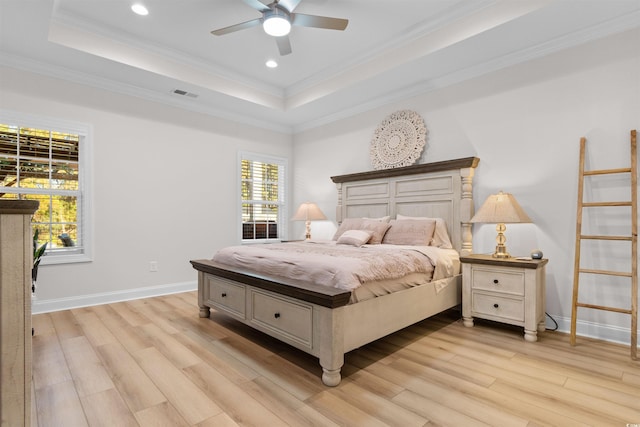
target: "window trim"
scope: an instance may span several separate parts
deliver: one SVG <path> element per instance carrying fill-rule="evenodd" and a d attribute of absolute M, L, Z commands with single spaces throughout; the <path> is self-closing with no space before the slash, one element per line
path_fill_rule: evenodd
<path fill-rule="evenodd" d="M 280 157 L 245 151 L 238 151 L 237 160 L 236 178 L 237 186 L 236 192 L 237 203 L 236 201 L 237 211 L 236 217 L 237 219 L 237 238 L 241 244 L 251 244 L 271 242 L 276 242 L 286 240 L 288 229 L 288 222 L 287 218 L 288 208 L 287 192 L 288 188 L 288 159 L 284 157 Z M 282 185 L 279 191 L 282 203 L 278 213 L 278 239 L 243 239 L 242 232 L 242 207 L 243 203 L 242 196 L 242 160 L 246 160 L 267 163 L 276 164 L 283 167 L 282 180 Z"/>
<path fill-rule="evenodd" d="M 81 202 L 82 206 L 79 221 L 82 227 L 83 239 L 82 252 L 78 253 L 62 253 L 48 252 L 42 259 L 40 265 L 48 265 L 87 262 L 93 261 L 93 218 L 92 175 L 93 167 L 92 163 L 93 157 L 93 126 L 89 124 L 50 117 L 42 116 L 26 113 L 0 109 L 0 121 L 8 124 L 41 129 L 52 130 L 67 133 L 78 134 L 81 138 L 82 147 L 79 157 L 79 191 L 81 195 Z"/>

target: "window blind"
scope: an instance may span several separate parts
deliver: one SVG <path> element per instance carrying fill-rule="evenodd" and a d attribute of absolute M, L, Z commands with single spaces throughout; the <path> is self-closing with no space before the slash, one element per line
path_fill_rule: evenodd
<path fill-rule="evenodd" d="M 243 241 L 249 241 L 281 239 L 285 229 L 284 214 L 285 210 L 285 169 L 286 161 L 282 159 L 261 156 L 249 153 L 242 153 L 240 159 L 241 225 L 242 223 L 241 235 Z"/>

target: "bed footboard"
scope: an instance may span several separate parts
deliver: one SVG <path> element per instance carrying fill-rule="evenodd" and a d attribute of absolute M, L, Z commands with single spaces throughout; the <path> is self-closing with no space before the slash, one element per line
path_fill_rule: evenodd
<path fill-rule="evenodd" d="M 256 275 L 242 275 L 236 270 L 224 269 L 225 273 L 216 274 L 221 265 L 205 260 L 191 261 L 198 272 L 198 301 L 200 317 L 209 317 L 212 308 L 312 355 L 318 357 L 323 371 L 322 376 L 323 383 L 328 386 L 337 386 L 341 380 L 341 368 L 344 362 L 344 307 L 348 302 L 351 293 L 327 288 L 326 293 L 315 291 L 318 295 L 309 294 L 309 289 L 304 290 L 290 284 L 276 283 L 281 287 L 286 287 L 285 291 L 276 292 L 275 282 L 262 283 L 257 287 Z M 234 273 L 233 279 L 223 276 L 233 276 L 228 273 Z M 291 295 L 302 296 L 296 299 Z M 318 304 L 319 300 L 326 305 Z"/>

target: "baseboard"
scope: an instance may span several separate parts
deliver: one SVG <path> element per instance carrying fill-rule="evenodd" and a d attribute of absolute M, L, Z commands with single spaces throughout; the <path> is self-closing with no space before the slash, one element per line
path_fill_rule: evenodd
<path fill-rule="evenodd" d="M 93 294 L 76 296 L 72 297 L 46 300 L 42 300 L 37 298 L 32 301 L 32 314 L 39 314 L 77 308 L 118 302 L 158 296 L 197 290 L 197 281 L 191 281 L 189 282 L 177 283 L 164 285 L 130 289 L 121 291 Z"/>
<path fill-rule="evenodd" d="M 622 327 L 578 320 L 576 324 L 576 333 L 578 337 L 587 337 L 628 345 L 630 344 L 630 328 L 626 328 Z M 570 333 L 571 327 L 571 319 L 554 315 L 552 315 L 558 324 L 558 331 L 566 333 Z M 554 326 L 547 316 L 546 327 L 552 329 Z"/>

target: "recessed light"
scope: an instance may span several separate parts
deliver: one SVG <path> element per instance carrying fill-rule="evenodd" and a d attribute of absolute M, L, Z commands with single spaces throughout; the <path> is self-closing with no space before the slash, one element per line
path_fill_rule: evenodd
<path fill-rule="evenodd" d="M 149 12 L 147 8 L 143 5 L 139 3 L 138 3 L 131 5 L 131 10 L 135 13 L 139 15 L 144 16 L 148 15 Z"/>
<path fill-rule="evenodd" d="M 278 63 L 274 60 L 269 60 L 264 64 L 269 68 L 276 68 L 278 65 Z"/>

